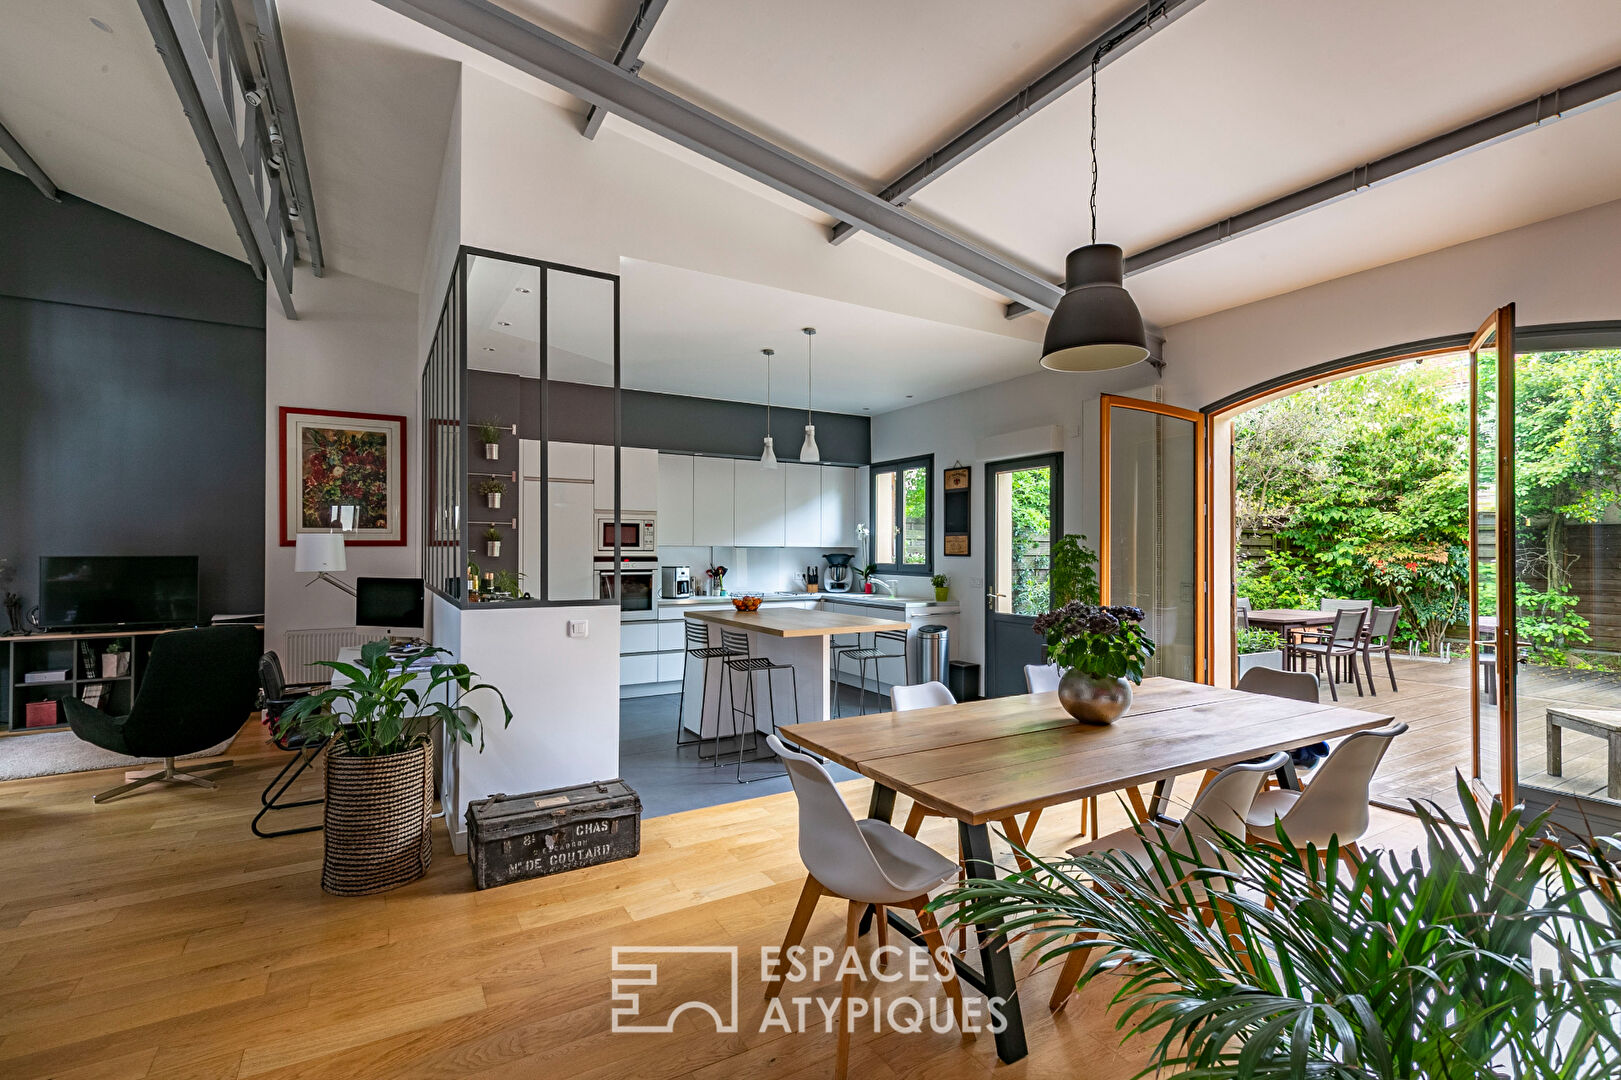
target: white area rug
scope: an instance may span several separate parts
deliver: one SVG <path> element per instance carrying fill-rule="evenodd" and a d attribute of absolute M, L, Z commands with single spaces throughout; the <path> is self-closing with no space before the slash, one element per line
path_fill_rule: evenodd
<path fill-rule="evenodd" d="M 161 763 L 161 759 L 128 757 L 99 748 L 70 732 L 44 732 L 0 739 L 0 781 L 113 768 L 132 768 L 144 764 Z M 217 756 L 226 752 L 235 736 L 199 753 L 186 755 L 180 760 Z"/>

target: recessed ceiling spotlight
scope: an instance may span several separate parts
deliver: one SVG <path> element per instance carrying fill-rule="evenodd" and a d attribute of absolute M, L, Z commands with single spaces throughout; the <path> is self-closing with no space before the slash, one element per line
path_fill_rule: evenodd
<path fill-rule="evenodd" d="M 915 396 L 912 394 L 908 394 L 904 396 L 908 399 L 911 399 Z"/>
<path fill-rule="evenodd" d="M 506 321 L 498 321 L 498 326 L 505 327 L 510 327 L 511 323 Z"/>
<path fill-rule="evenodd" d="M 90 17 L 89 21 L 93 26 L 102 31 L 108 33 L 114 33 L 113 29 L 106 23 L 98 18 Z"/>
<path fill-rule="evenodd" d="M 496 350 L 490 346 L 484 346 L 482 351 L 489 352 L 493 352 Z"/>
<path fill-rule="evenodd" d="M 516 287 L 515 291 L 522 294 L 527 294 L 531 292 L 530 288 L 520 286 Z"/>

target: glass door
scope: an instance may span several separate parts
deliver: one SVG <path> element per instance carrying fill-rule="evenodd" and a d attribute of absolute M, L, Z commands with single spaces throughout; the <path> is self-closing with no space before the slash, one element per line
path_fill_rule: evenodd
<path fill-rule="evenodd" d="M 1499 795 L 1512 804 L 1515 789 L 1513 699 L 1515 672 L 1515 641 L 1514 611 L 1513 386 L 1513 305 L 1495 311 L 1476 332 L 1469 345 L 1469 500 L 1470 597 L 1469 654 L 1473 689 L 1470 696 L 1471 740 L 1471 778 L 1480 795 Z M 1501 355 L 1511 359 L 1506 365 L 1498 362 Z"/>
<path fill-rule="evenodd" d="M 1049 578 L 1052 544 L 1062 533 L 1062 455 L 1054 454 L 987 464 L 987 550 L 986 695 L 992 697 L 1026 693 L 1024 665 L 1045 663 L 1045 642 L 1034 630 L 1034 617 L 1049 610 Z"/>
<path fill-rule="evenodd" d="M 1142 627 L 1158 646 L 1144 674 L 1200 682 L 1211 680 L 1207 662 L 1208 529 L 1206 495 L 1208 468 L 1204 414 L 1157 403 L 1105 394 L 1101 400 L 1101 526 L 1099 575 L 1104 603 L 1140 607 L 1147 615 Z"/>

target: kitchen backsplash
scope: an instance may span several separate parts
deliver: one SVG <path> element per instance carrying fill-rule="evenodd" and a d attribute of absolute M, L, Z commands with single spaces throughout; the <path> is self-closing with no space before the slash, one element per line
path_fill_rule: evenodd
<path fill-rule="evenodd" d="M 690 565 L 695 584 L 706 579 L 706 570 L 717 564 L 727 566 L 726 587 L 729 592 L 755 591 L 762 592 L 798 590 L 807 565 L 825 569 L 822 556 L 830 551 L 857 555 L 856 549 L 846 548 L 811 548 L 659 547 L 659 565 Z"/>

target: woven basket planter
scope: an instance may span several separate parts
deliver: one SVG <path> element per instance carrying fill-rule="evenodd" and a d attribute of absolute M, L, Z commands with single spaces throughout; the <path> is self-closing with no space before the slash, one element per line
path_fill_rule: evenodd
<path fill-rule="evenodd" d="M 371 894 L 396 888 L 423 877 L 431 862 L 430 812 L 433 794 L 433 758 L 430 744 L 425 742 L 407 751 L 380 757 L 356 757 L 334 740 L 328 750 L 326 762 L 326 790 L 322 889 L 329 894 L 350 896 Z"/>

